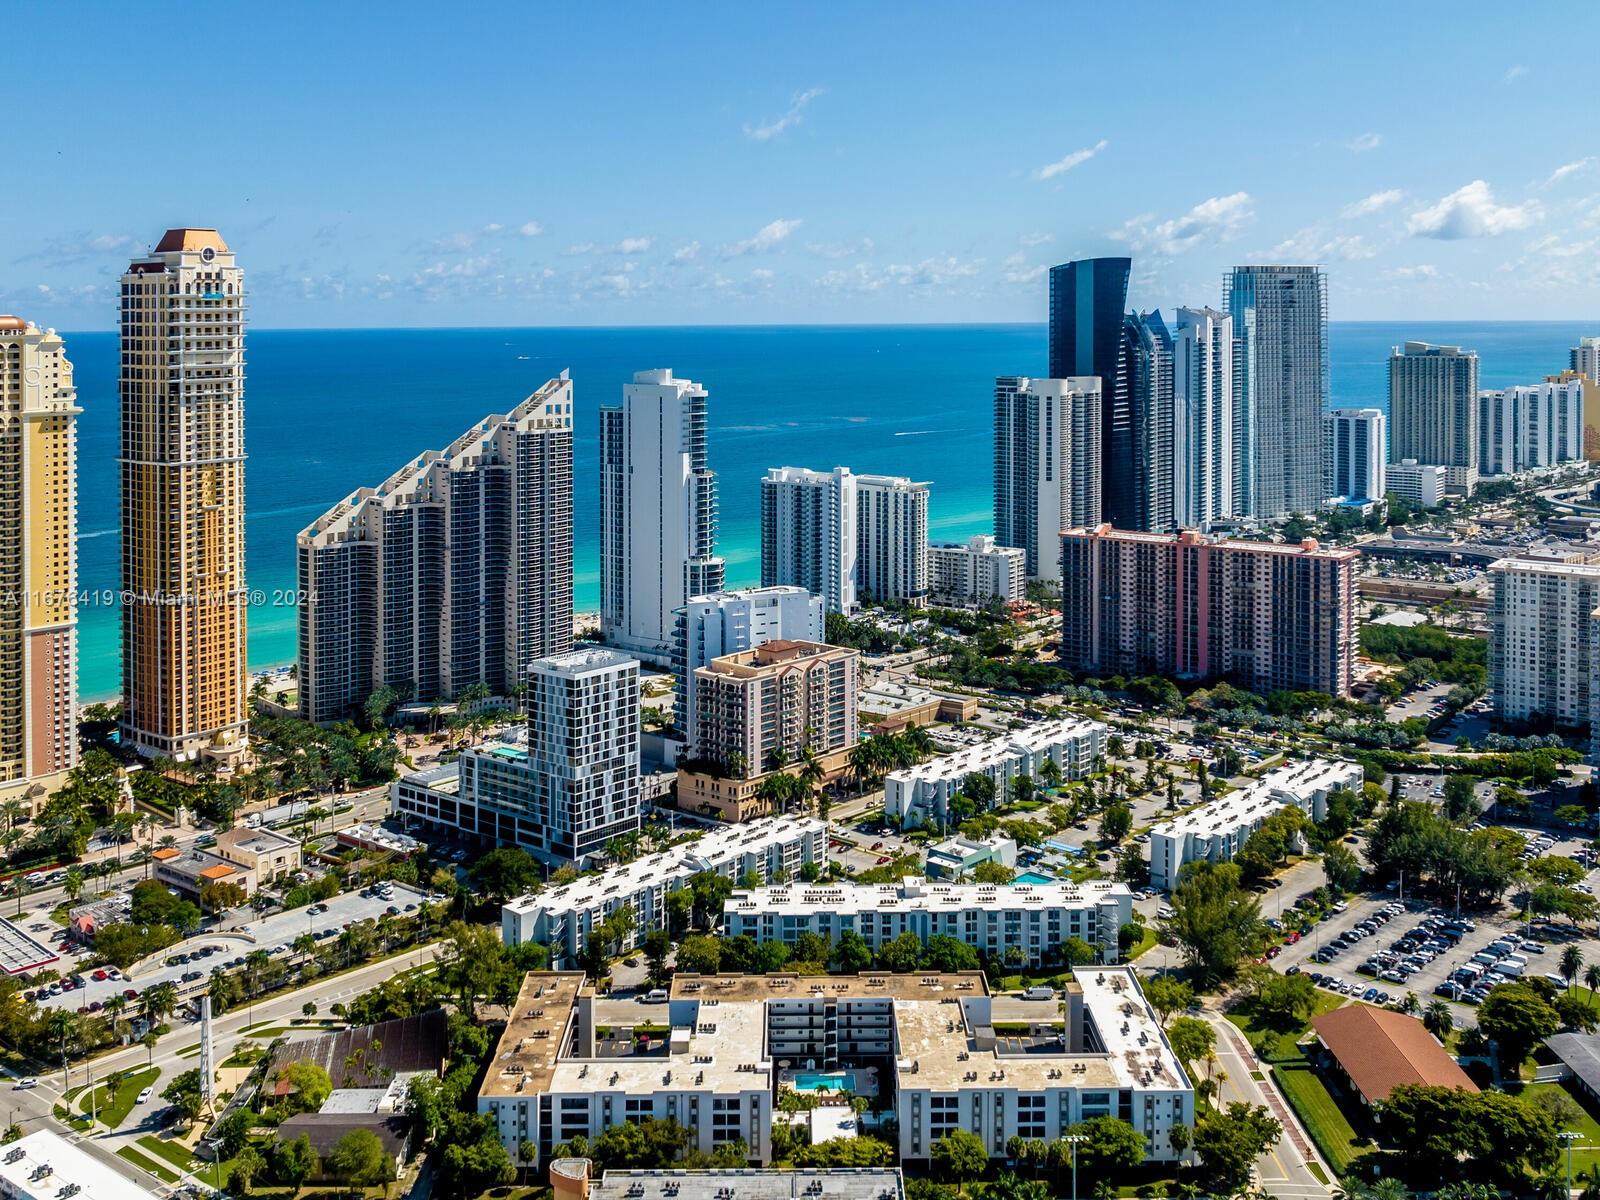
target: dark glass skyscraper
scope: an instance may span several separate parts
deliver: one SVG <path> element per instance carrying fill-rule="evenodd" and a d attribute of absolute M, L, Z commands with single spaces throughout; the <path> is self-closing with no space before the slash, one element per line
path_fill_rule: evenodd
<path fill-rule="evenodd" d="M 1169 531 L 1173 520 L 1171 453 L 1171 338 L 1158 314 L 1143 316 L 1127 312 L 1131 258 L 1099 258 L 1072 262 L 1053 267 L 1050 273 L 1049 368 L 1052 379 L 1097 375 L 1101 381 L 1101 517 L 1118 529 Z"/>

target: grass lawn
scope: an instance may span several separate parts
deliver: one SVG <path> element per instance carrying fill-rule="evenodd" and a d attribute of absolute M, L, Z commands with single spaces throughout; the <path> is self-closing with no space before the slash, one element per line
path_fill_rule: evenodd
<path fill-rule="evenodd" d="M 159 1070 L 146 1069 L 126 1074 L 113 1094 L 105 1084 L 97 1085 L 94 1091 L 93 1100 L 99 1122 L 115 1130 L 131 1112 L 138 1094 L 145 1087 L 153 1084 L 159 1076 Z M 80 1111 L 87 1113 L 91 1111 L 90 1097 L 86 1092 L 76 1103 Z"/>
<path fill-rule="evenodd" d="M 162 1181 L 172 1184 L 179 1183 L 181 1176 L 163 1164 L 150 1158 L 131 1147 L 124 1146 L 117 1149 L 117 1155 Z"/>
<path fill-rule="evenodd" d="M 1295 1043 L 1309 1027 L 1309 1023 L 1297 1029 L 1279 1030 L 1269 1027 L 1258 1020 L 1256 1014 L 1245 1007 L 1237 1007 L 1226 1013 L 1227 1019 L 1243 1032 L 1253 1049 L 1265 1060 L 1276 1063 L 1288 1063 L 1305 1062 L 1304 1056 Z M 1319 990 L 1315 994 L 1312 1013 L 1312 1018 L 1339 1007 L 1345 1002 L 1345 997 Z M 1264 1044 L 1271 1042 L 1270 1050 L 1263 1051 Z"/>
<path fill-rule="evenodd" d="M 179 1048 L 175 1053 L 180 1057 L 197 1057 L 201 1052 L 201 1044 L 197 1042 L 191 1045 Z"/>
<path fill-rule="evenodd" d="M 1152 925 L 1142 926 L 1143 932 L 1140 942 L 1129 949 L 1125 957 L 1125 961 L 1133 961 L 1140 957 L 1158 943 L 1158 930 Z"/>
<path fill-rule="evenodd" d="M 164 1140 L 154 1135 L 143 1135 L 138 1140 L 138 1146 L 150 1154 L 166 1161 L 183 1172 L 197 1169 L 200 1165 L 186 1146 L 175 1140 Z"/>
<path fill-rule="evenodd" d="M 1590 1166 L 1600 1164 L 1600 1122 L 1583 1097 L 1559 1083 L 1528 1083 L 1523 1085 L 1518 1094 L 1526 1101 L 1543 1092 L 1560 1092 L 1576 1103 L 1581 1114 L 1577 1121 L 1568 1125 L 1568 1129 L 1579 1134 L 1582 1140 L 1574 1146 L 1572 1160 L 1575 1173 L 1588 1170 Z"/>
<path fill-rule="evenodd" d="M 1356 1145 L 1357 1137 L 1350 1123 L 1315 1071 L 1308 1064 L 1300 1065 L 1281 1065 L 1273 1071 L 1278 1086 L 1314 1140 L 1319 1151 L 1338 1175 L 1344 1176 L 1352 1160 L 1361 1152 Z"/>

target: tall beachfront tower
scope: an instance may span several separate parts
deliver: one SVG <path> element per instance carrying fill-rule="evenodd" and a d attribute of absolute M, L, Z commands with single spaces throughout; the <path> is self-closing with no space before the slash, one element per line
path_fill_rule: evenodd
<path fill-rule="evenodd" d="M 1049 273 L 1048 375 L 1052 379 L 1099 377 L 1102 412 L 1098 423 L 1100 463 L 1094 481 L 1101 494 L 1094 502 L 1102 518 L 1127 528 L 1135 513 L 1137 485 L 1132 470 L 1135 438 L 1127 344 L 1124 327 L 1132 260 L 1123 256 L 1073 261 L 1053 267 Z M 1003 544 L 1024 545 L 1019 541 L 1009 542 L 996 531 Z M 1030 560 L 1030 575 L 1037 575 Z"/>
<path fill-rule="evenodd" d="M 31 814 L 77 761 L 76 706 L 76 505 L 75 392 L 72 367 L 60 337 L 14 316 L 0 316 L 0 478 L 5 484 L 0 499 L 0 611 L 0 802 L 20 800 Z"/>
<path fill-rule="evenodd" d="M 572 439 L 573 385 L 564 371 L 507 413 L 480 420 L 446 447 L 418 455 L 377 486 L 356 490 L 299 535 L 299 704 L 302 717 L 319 723 L 346 719 L 378 688 L 393 687 L 407 700 L 423 703 L 455 697 L 479 684 L 500 696 L 525 683 L 529 662 L 572 649 Z"/>
<path fill-rule="evenodd" d="M 1477 481 L 1479 440 L 1477 432 L 1479 361 L 1475 351 L 1410 341 L 1392 350 L 1388 363 L 1390 404 L 1388 461 L 1399 462 L 1410 458 L 1422 464 L 1444 466 L 1451 489 L 1469 494 Z"/>
<path fill-rule="evenodd" d="M 625 388 L 622 405 L 600 408 L 601 627 L 606 642 L 654 663 L 670 666 L 676 612 L 692 597 L 723 590 L 725 562 L 714 553 L 717 510 L 716 481 L 707 459 L 707 390 L 697 382 L 675 378 L 670 368 L 638 372 Z"/>
<path fill-rule="evenodd" d="M 231 763 L 247 746 L 246 603 L 244 516 L 244 282 L 232 252 L 214 228 L 168 229 L 151 254 L 133 261 L 121 281 L 121 531 L 122 535 L 124 740 L 143 754 L 186 761 L 203 756 Z"/>
<path fill-rule="evenodd" d="M 1224 279 L 1223 308 L 1231 314 L 1239 349 L 1239 410 L 1235 424 L 1234 450 L 1241 469 L 1236 476 L 1236 514 L 1270 518 L 1317 511 L 1326 477 L 1322 457 L 1322 416 L 1328 406 L 1329 376 L 1327 277 L 1318 266 L 1286 265 L 1237 266 Z"/>
<path fill-rule="evenodd" d="M 1095 376 L 1049 379 L 1003 376 L 996 379 L 994 398 L 994 537 L 1000 545 L 1024 550 L 1028 578 L 1058 582 L 1060 578 L 1060 533 L 1067 528 L 1101 523 L 1101 451 L 1102 381 Z"/>
<path fill-rule="evenodd" d="M 1180 528 L 1212 529 L 1213 524 L 1234 516 L 1234 342 L 1232 318 L 1227 314 L 1208 308 L 1178 308 L 1173 339 L 1173 410 L 1174 522 Z"/>

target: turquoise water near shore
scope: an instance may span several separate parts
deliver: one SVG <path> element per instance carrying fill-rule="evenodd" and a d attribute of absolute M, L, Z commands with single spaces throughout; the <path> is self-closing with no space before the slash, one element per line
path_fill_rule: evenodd
<path fill-rule="evenodd" d="M 246 347 L 247 571 L 255 601 L 250 615 L 249 658 L 252 669 L 293 661 L 296 649 L 294 535 L 354 488 L 377 483 L 417 453 L 443 445 L 484 416 L 506 410 L 566 367 L 575 381 L 575 604 L 579 611 L 597 608 L 597 408 L 616 401 L 634 370 L 666 366 L 709 387 L 709 458 L 720 479 L 720 546 L 732 585 L 759 582 L 759 479 L 769 466 L 790 465 L 900 474 L 932 483 L 930 533 L 937 540 L 958 540 L 991 529 L 991 392 L 995 375 L 1042 373 L 1047 355 L 1043 325 L 552 329 L 251 330 Z M 79 392 L 80 696 L 110 698 L 119 690 L 116 334 L 65 333 Z M 1577 336 L 1600 332 L 1600 322 L 1335 323 L 1330 330 L 1333 404 L 1387 407 L 1386 362 L 1389 347 L 1408 338 L 1463 345 L 1479 350 L 1483 387 L 1528 382 L 1564 368 Z"/>

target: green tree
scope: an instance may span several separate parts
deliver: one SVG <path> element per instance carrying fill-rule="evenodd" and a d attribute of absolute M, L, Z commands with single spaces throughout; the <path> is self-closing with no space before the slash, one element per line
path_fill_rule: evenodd
<path fill-rule="evenodd" d="M 192 1069 L 175 1076 L 161 1093 L 161 1097 L 174 1107 L 186 1122 L 192 1124 L 204 1108 L 199 1069 Z"/>
<path fill-rule="evenodd" d="M 1234 1101 L 1224 1110 L 1209 1110 L 1197 1118 L 1192 1143 L 1209 1177 L 1230 1196 L 1244 1184 L 1255 1161 L 1277 1143 L 1282 1134 L 1281 1124 L 1270 1116 L 1266 1108 Z"/>
<path fill-rule="evenodd" d="M 1478 1028 L 1495 1043 L 1502 1071 L 1515 1078 L 1522 1063 L 1537 1043 L 1557 1031 L 1561 1024 L 1557 1010 L 1529 984 L 1515 983 L 1494 987 L 1478 1010 Z"/>
<path fill-rule="evenodd" d="M 1240 886 L 1240 869 L 1234 864 L 1199 861 L 1186 864 L 1179 875 L 1179 884 L 1170 899 L 1173 916 L 1162 921 L 1162 927 L 1176 939 L 1203 982 L 1210 984 L 1233 977 L 1241 960 L 1256 951 L 1264 937 L 1258 901 Z"/>
<path fill-rule="evenodd" d="M 327 1173 L 350 1187 L 353 1193 L 363 1188 L 386 1182 L 393 1176 L 393 1164 L 376 1134 L 367 1129 L 356 1129 L 340 1137 L 329 1150 L 324 1166 Z"/>
<path fill-rule="evenodd" d="M 652 987 L 664 987 L 670 976 L 667 960 L 671 952 L 671 937 L 665 930 L 653 929 L 647 933 L 643 941 L 643 948 L 647 964 L 647 978 Z"/>
<path fill-rule="evenodd" d="M 267 1164 L 261 1155 L 253 1146 L 246 1145 L 235 1153 L 229 1177 L 229 1189 L 240 1195 L 248 1194 L 257 1178 L 266 1170 Z"/>
<path fill-rule="evenodd" d="M 310 1060 L 298 1060 L 287 1064 L 278 1071 L 278 1080 L 292 1090 L 283 1103 L 290 1112 L 315 1112 L 326 1102 L 332 1090 L 332 1083 L 328 1073 L 321 1065 Z"/>
<path fill-rule="evenodd" d="M 1103 845 L 1111 845 L 1122 842 L 1132 828 L 1132 809 L 1125 803 L 1116 803 L 1107 808 L 1102 815 L 1100 827 L 1100 840 Z"/>
<path fill-rule="evenodd" d="M 1353 851 L 1340 843 L 1332 843 L 1322 851 L 1322 867 L 1329 890 L 1337 895 L 1348 894 L 1356 890 L 1360 883 L 1361 871 L 1360 863 Z"/>
<path fill-rule="evenodd" d="M 1186 1063 L 1202 1062 L 1208 1059 L 1215 1047 L 1216 1039 L 1215 1029 L 1206 1021 L 1197 1017 L 1180 1016 L 1173 1020 L 1168 1029 L 1168 1040 L 1179 1059 Z"/>
<path fill-rule="evenodd" d="M 997 861 L 990 860 L 980 863 L 973 869 L 972 877 L 975 882 L 1002 885 L 1009 884 L 1015 879 L 1015 869 Z"/>
<path fill-rule="evenodd" d="M 1084 1137 L 1085 1141 L 1078 1144 L 1077 1157 L 1079 1169 L 1093 1179 L 1104 1180 L 1117 1172 L 1128 1170 L 1141 1164 L 1145 1157 L 1144 1137 L 1127 1121 L 1107 1115 L 1091 1118 L 1071 1128 L 1068 1134 Z"/>
<path fill-rule="evenodd" d="M 270 1153 L 271 1172 L 275 1179 L 296 1188 L 317 1173 L 319 1164 L 317 1156 L 307 1135 L 302 1134 L 294 1140 L 276 1142 Z"/>
<path fill-rule="evenodd" d="M 501 846 L 489 851 L 475 861 L 469 872 L 474 888 L 486 898 L 497 904 L 529 892 L 541 878 L 538 862 L 526 851 L 516 846 Z"/>
<path fill-rule="evenodd" d="M 877 957 L 879 966 L 885 970 L 898 973 L 908 973 L 917 970 L 923 954 L 923 943 L 916 933 L 908 931 L 881 945 Z"/>
<path fill-rule="evenodd" d="M 838 974 L 857 974 L 870 968 L 873 960 L 872 951 L 860 934 L 853 930 L 844 929 L 834 945 L 830 957 L 830 964 Z"/>
<path fill-rule="evenodd" d="M 719 972 L 721 963 L 721 946 L 718 939 L 709 936 L 691 935 L 683 940 L 678 949 L 675 962 L 677 969 L 681 973 L 710 975 Z"/>
<path fill-rule="evenodd" d="M 930 1157 L 931 1170 L 938 1178 L 955 1183 L 964 1193 L 965 1185 L 979 1179 L 987 1168 L 989 1159 L 988 1152 L 981 1138 L 965 1129 L 956 1128 L 933 1144 Z"/>
<path fill-rule="evenodd" d="M 1144 988 L 1146 997 L 1165 1026 L 1172 1013 L 1188 1009 L 1194 1003 L 1194 992 L 1192 986 L 1171 975 L 1163 974 L 1152 977 L 1145 982 Z"/>

